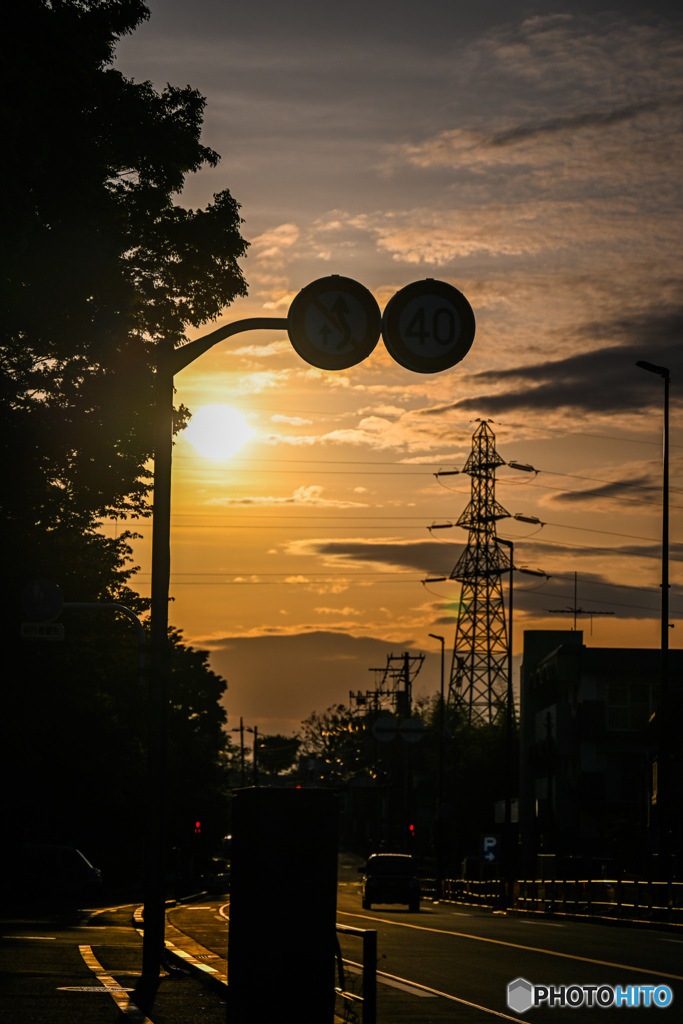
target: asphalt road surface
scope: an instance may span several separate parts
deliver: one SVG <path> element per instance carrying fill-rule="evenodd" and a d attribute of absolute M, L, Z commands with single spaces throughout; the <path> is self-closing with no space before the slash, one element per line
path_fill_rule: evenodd
<path fill-rule="evenodd" d="M 378 931 L 378 1024 L 435 1024 L 448 1021 L 460 1024 L 492 1024 L 497 1020 L 527 1020 L 536 1024 L 629 1021 L 644 1018 L 670 1024 L 683 1020 L 683 936 L 672 931 L 609 926 L 558 919 L 506 915 L 471 907 L 425 901 L 417 914 L 402 906 L 375 906 L 369 911 L 362 910 L 360 877 L 349 863 L 340 871 L 337 922 Z M 14 1024 L 117 1024 L 123 1017 L 131 1024 L 225 1024 L 225 996 L 189 976 L 163 977 L 152 1003 L 139 1011 L 140 936 L 133 925 L 133 905 L 87 914 L 71 921 L 28 919 L 2 922 L 0 1018 Z M 168 911 L 169 934 L 189 936 L 196 942 L 195 957 L 224 971 L 228 937 L 229 896 L 206 898 Z M 508 984 L 519 978 L 549 993 L 544 1003 L 519 1014 L 507 1005 Z M 361 943 L 354 936 L 341 936 L 347 986 L 358 992 L 361 979 L 354 965 L 361 961 Z M 306 964 L 301 963 L 301 975 L 283 1003 L 283 1019 L 296 1020 L 296 984 L 306 985 Z M 625 1002 L 638 996 L 639 1005 L 603 1008 L 595 1003 L 619 986 Z M 565 1000 L 581 998 L 583 1006 L 560 1006 L 563 991 Z M 669 1005 L 642 1005 L 648 1000 L 665 1001 L 671 993 Z M 558 1005 L 547 1005 L 552 994 Z"/>
<path fill-rule="evenodd" d="M 642 1018 L 672 1024 L 683 1019 L 683 935 L 664 931 L 503 914 L 472 907 L 424 901 L 418 915 L 401 906 L 375 906 L 369 911 L 362 910 L 360 877 L 349 865 L 340 872 L 337 922 L 378 931 L 378 1024 L 427 1024 L 450 1021 L 462 1024 L 491 1024 L 500 1019 L 531 1020 L 537 1024 L 558 1024 L 566 1013 L 573 1024 L 599 1020 L 601 1024 Z M 178 928 L 196 938 L 207 950 L 224 958 L 226 954 L 229 902 L 228 897 L 170 911 L 169 920 Z M 519 1015 L 507 1005 L 508 985 L 520 977 L 535 987 L 555 989 L 556 1005 L 540 1004 Z M 358 990 L 359 978 L 352 972 L 362 959 L 361 941 L 342 935 L 341 944 L 351 986 Z M 605 1008 L 597 1003 L 620 986 L 624 1005 Z M 583 1006 L 560 1006 L 562 987 L 566 998 L 582 999 Z M 303 963 L 301 981 L 305 985 L 305 967 Z M 667 1006 L 654 1001 L 669 999 Z"/>

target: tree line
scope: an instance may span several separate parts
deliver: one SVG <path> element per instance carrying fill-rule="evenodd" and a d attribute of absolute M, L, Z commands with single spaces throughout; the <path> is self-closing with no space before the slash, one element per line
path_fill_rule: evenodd
<path fill-rule="evenodd" d="M 148 466 L 153 449 L 154 371 L 158 347 L 183 344 L 188 330 L 208 322 L 247 289 L 239 262 L 246 252 L 238 203 L 225 188 L 203 209 L 186 209 L 181 200 L 187 176 L 217 164 L 220 156 L 200 141 L 205 99 L 191 86 L 156 88 L 123 76 L 114 63 L 117 42 L 150 16 L 144 0 L 23 0 L 6 11 L 1 40 L 3 150 L 2 173 L 2 314 L 0 353 L 0 451 L 3 539 L 2 584 L 4 819 L 15 842 L 75 843 L 113 879 L 135 875 L 142 850 L 147 693 L 138 680 L 136 638 L 129 622 L 110 613 L 75 610 L 63 613 L 64 641 L 23 640 L 21 593 L 33 579 L 54 580 L 68 602 L 123 603 L 145 619 L 149 605 L 135 590 L 130 532 L 105 533 L 102 523 L 151 515 L 154 486 Z M 190 649 L 173 631 L 170 739 L 170 843 L 210 845 L 226 832 L 227 808 L 225 713 L 218 701 L 227 683 L 209 669 L 207 653 Z M 189 414 L 181 404 L 175 411 L 175 429 L 181 430 Z M 192 825 L 201 819 L 199 839 Z"/>

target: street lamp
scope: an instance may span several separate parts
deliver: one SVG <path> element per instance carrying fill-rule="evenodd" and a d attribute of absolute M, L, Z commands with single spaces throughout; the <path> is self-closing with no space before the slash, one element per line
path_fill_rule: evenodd
<path fill-rule="evenodd" d="M 669 689 L 669 570 L 669 400 L 670 372 L 668 368 L 640 360 L 635 363 L 640 368 L 662 377 L 664 384 L 663 433 L 662 536 L 661 597 L 661 667 L 660 690 L 657 712 L 658 724 L 657 795 L 659 810 L 659 841 L 660 857 L 667 871 L 666 859 L 669 853 L 669 835 L 671 824 L 669 809 L 669 791 L 671 779 L 668 761 L 670 748 L 669 739 L 669 716 L 670 712 Z"/>
<path fill-rule="evenodd" d="M 252 727 L 245 727 L 245 731 L 253 733 L 253 748 L 252 761 L 253 783 L 254 787 L 258 786 L 258 726 Z"/>
<path fill-rule="evenodd" d="M 438 899 L 443 895 L 441 891 L 443 878 L 443 791 L 444 757 L 445 711 L 444 700 L 444 675 L 445 637 L 429 633 L 430 637 L 440 642 L 441 648 L 440 694 L 439 717 L 438 773 L 437 782 L 437 820 L 436 877 L 436 893 Z"/>
<path fill-rule="evenodd" d="M 514 542 L 498 537 L 498 541 L 509 548 L 509 602 L 508 661 L 508 669 L 505 734 L 506 770 L 505 803 L 505 846 L 504 851 L 506 883 L 506 907 L 512 903 L 515 868 L 512 835 L 512 789 L 514 773 L 513 764 L 513 747 L 512 738 L 514 715 L 513 669 L 513 606 Z"/>
<path fill-rule="evenodd" d="M 243 788 L 246 783 L 245 761 L 244 740 L 244 731 L 243 718 L 240 716 L 240 727 L 232 729 L 232 732 L 240 732 L 240 752 L 241 774 L 241 784 Z"/>
<path fill-rule="evenodd" d="M 512 815 L 512 788 L 514 779 L 519 780 L 519 767 L 513 764 L 513 727 L 515 715 L 513 679 L 513 573 L 518 571 L 528 575 L 548 578 L 547 574 L 539 570 L 533 570 L 526 568 L 517 568 L 514 564 L 514 545 L 513 541 L 497 537 L 498 542 L 509 548 L 509 621 L 508 644 L 508 675 L 507 684 L 505 741 L 506 759 L 505 824 L 505 842 L 504 857 L 507 895 L 506 902 L 509 907 L 513 900 L 513 890 L 516 867 L 515 846 L 513 842 Z"/>
<path fill-rule="evenodd" d="M 168 609 L 170 582 L 170 530 L 174 376 L 217 343 L 236 334 L 252 330 L 287 329 L 287 318 L 249 318 L 226 325 L 178 349 L 162 343 L 157 349 L 155 412 L 155 438 L 150 633 L 152 659 L 150 678 L 148 731 L 146 833 L 144 875 L 144 921 L 142 978 L 145 983 L 156 983 L 165 958 L 166 818 L 166 772 L 170 665 L 168 637 Z"/>

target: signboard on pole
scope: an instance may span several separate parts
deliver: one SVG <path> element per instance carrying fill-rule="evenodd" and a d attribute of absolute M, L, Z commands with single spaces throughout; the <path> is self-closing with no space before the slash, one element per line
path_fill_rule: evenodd
<path fill-rule="evenodd" d="M 20 634 L 22 639 L 40 640 L 56 640 L 60 641 L 64 639 L 64 626 L 62 623 L 50 622 L 22 622 L 20 628 Z"/>
<path fill-rule="evenodd" d="M 475 317 L 469 302 L 459 290 L 450 284 L 432 279 L 411 283 L 394 295 L 387 305 L 382 318 L 382 333 L 386 347 L 394 359 L 409 370 L 425 373 L 433 373 L 448 369 L 460 362 L 469 351 L 475 335 Z"/>
<path fill-rule="evenodd" d="M 499 855 L 499 847 L 500 843 L 499 836 L 486 835 L 482 837 L 482 855 L 483 859 L 486 863 L 491 864 L 498 861 Z"/>
<path fill-rule="evenodd" d="M 22 608 L 29 619 L 35 622 L 48 622 L 56 618 L 61 612 L 63 605 L 63 597 L 60 587 L 50 580 L 38 579 L 26 585 L 22 592 L 21 599 Z"/>
<path fill-rule="evenodd" d="M 336 274 L 313 282 L 302 289 L 291 303 L 288 316 L 288 334 L 293 347 L 302 358 L 314 366 L 329 370 L 346 369 L 364 360 L 376 347 L 381 332 L 381 314 L 375 298 L 369 290 L 354 280 Z"/>

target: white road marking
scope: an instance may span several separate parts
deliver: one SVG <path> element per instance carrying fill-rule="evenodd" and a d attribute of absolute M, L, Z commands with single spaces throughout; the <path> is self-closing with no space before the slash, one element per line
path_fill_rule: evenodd
<path fill-rule="evenodd" d="M 339 911 L 336 913 L 366 920 L 377 921 L 381 923 L 439 934 L 481 942 L 494 944 L 555 957 L 563 958 L 628 971 L 633 971 L 663 978 L 669 978 L 675 980 L 683 980 L 683 976 L 663 972 L 656 968 L 652 969 L 622 964 L 535 947 L 521 944 L 442 929 L 379 918 L 368 915 Z"/>
<path fill-rule="evenodd" d="M 176 946 L 171 942 L 166 939 L 165 946 L 176 955 L 188 962 L 192 963 L 194 966 L 208 974 L 219 974 L 220 972 L 216 969 L 206 964 L 201 963 L 198 959 L 184 950 Z"/>
<path fill-rule="evenodd" d="M 88 992 L 108 995 L 114 992 L 119 992 L 124 993 L 133 991 L 133 988 L 116 987 L 99 985 L 97 986 L 64 986 L 58 987 L 57 991 L 71 991 Z"/>
<path fill-rule="evenodd" d="M 518 923 L 528 925 L 536 925 L 548 927 L 563 928 L 565 924 L 543 921 L 532 921 L 524 919 Z"/>
<path fill-rule="evenodd" d="M 395 988 L 402 990 L 419 997 L 435 998 L 436 994 L 412 983 L 395 980 L 393 976 L 377 971 L 377 982 Z M 359 975 L 363 975 L 363 968 L 353 964 L 349 964 L 345 961 L 347 965 L 346 969 L 350 974 Z"/>
<path fill-rule="evenodd" d="M 17 935 L 3 935 L 1 938 L 11 940 L 21 940 L 44 941 L 56 941 L 56 936 L 39 936 Z"/>
<path fill-rule="evenodd" d="M 501 1018 L 518 1022 L 520 1018 L 513 1018 L 503 1013 L 431 988 L 386 973 L 377 971 L 377 981 L 386 985 L 400 989 L 412 994 L 423 997 L 439 997 L 468 1006 Z M 362 973 L 362 970 L 355 971 L 351 973 Z"/>
<path fill-rule="evenodd" d="M 86 964 L 102 984 L 107 992 L 116 1003 L 119 1009 L 125 1014 L 136 1024 L 152 1024 L 148 1017 L 131 1001 L 127 994 L 127 990 L 122 988 L 105 970 L 95 956 L 90 946 L 81 944 L 78 948 Z"/>

